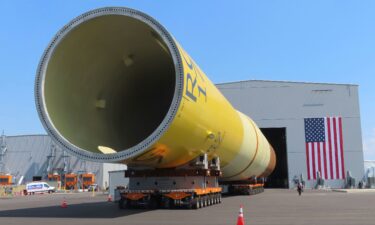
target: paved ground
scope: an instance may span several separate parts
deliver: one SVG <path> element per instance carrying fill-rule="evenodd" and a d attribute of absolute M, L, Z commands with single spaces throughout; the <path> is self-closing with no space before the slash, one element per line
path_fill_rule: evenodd
<path fill-rule="evenodd" d="M 222 198 L 224 203 L 197 210 L 119 210 L 115 204 L 106 202 L 106 196 L 98 194 L 94 197 L 88 193 L 74 194 L 59 194 L 18 197 L 11 199 L 0 199 L 0 225 L 11 225 L 22 224 L 33 225 L 49 224 L 54 225 L 81 224 L 99 225 L 122 224 L 141 225 L 145 224 L 162 225 L 176 224 L 185 225 L 207 225 L 236 224 L 239 205 L 244 205 L 245 225 L 256 224 L 263 224 L 267 225 L 278 224 L 298 224 L 327 225 L 334 224 L 343 225 L 350 224 L 354 225 L 369 224 L 375 224 L 375 193 L 347 193 L 316 191 L 306 191 L 300 198 L 294 190 L 266 190 L 263 194 L 252 196 L 239 196 Z M 59 206 L 65 196 L 69 208 L 63 209 Z"/>

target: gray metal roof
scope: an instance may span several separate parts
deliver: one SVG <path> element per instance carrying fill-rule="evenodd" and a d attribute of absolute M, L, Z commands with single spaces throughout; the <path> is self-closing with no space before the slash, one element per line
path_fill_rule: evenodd
<path fill-rule="evenodd" d="M 337 83 L 333 83 L 315 82 L 309 82 L 291 81 L 284 81 L 266 80 L 239 80 L 241 81 L 237 81 L 225 82 L 217 83 L 214 85 L 220 85 L 218 86 L 229 84 L 241 83 L 252 82 L 266 82 L 283 83 L 301 84 L 307 84 L 330 85 L 336 85 L 353 86 L 360 86 L 357 84 L 349 84 Z"/>

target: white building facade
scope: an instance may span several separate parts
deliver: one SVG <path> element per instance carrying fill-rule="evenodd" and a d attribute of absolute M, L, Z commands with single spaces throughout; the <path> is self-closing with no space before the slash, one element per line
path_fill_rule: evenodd
<path fill-rule="evenodd" d="M 348 171 L 357 183 L 364 177 L 364 166 L 358 90 L 358 86 L 349 84 L 306 83 L 302 82 L 264 81 L 251 80 L 218 84 L 216 85 L 234 107 L 250 117 L 256 122 L 275 149 L 277 158 L 277 164 L 275 172 L 270 178 L 270 187 L 293 188 L 294 184 L 293 178 L 302 176 L 308 189 L 317 185 L 317 171 L 324 180 L 324 187 L 341 188 L 345 186 L 345 180 Z"/>

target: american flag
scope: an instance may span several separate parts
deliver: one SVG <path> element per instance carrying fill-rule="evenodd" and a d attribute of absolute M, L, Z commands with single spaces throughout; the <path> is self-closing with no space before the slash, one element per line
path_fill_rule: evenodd
<path fill-rule="evenodd" d="M 308 180 L 313 180 L 317 179 L 317 172 L 319 171 L 322 178 L 334 180 L 335 179 L 345 179 L 344 151 L 342 129 L 342 117 L 325 117 L 323 118 L 305 118 L 304 122 L 305 126 L 306 161 L 307 167 L 307 174 Z"/>

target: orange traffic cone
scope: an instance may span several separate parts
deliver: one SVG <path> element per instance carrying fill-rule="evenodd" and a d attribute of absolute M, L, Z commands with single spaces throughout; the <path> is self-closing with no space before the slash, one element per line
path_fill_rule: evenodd
<path fill-rule="evenodd" d="M 237 225 L 245 225 L 243 214 L 243 208 L 244 207 L 240 206 L 240 209 L 237 221 Z"/>
<path fill-rule="evenodd" d="M 108 196 L 108 200 L 106 201 L 111 202 L 112 202 L 112 198 L 110 194 Z"/>
<path fill-rule="evenodd" d="M 64 198 L 61 205 L 61 208 L 67 208 L 67 203 L 65 199 L 66 198 Z"/>

